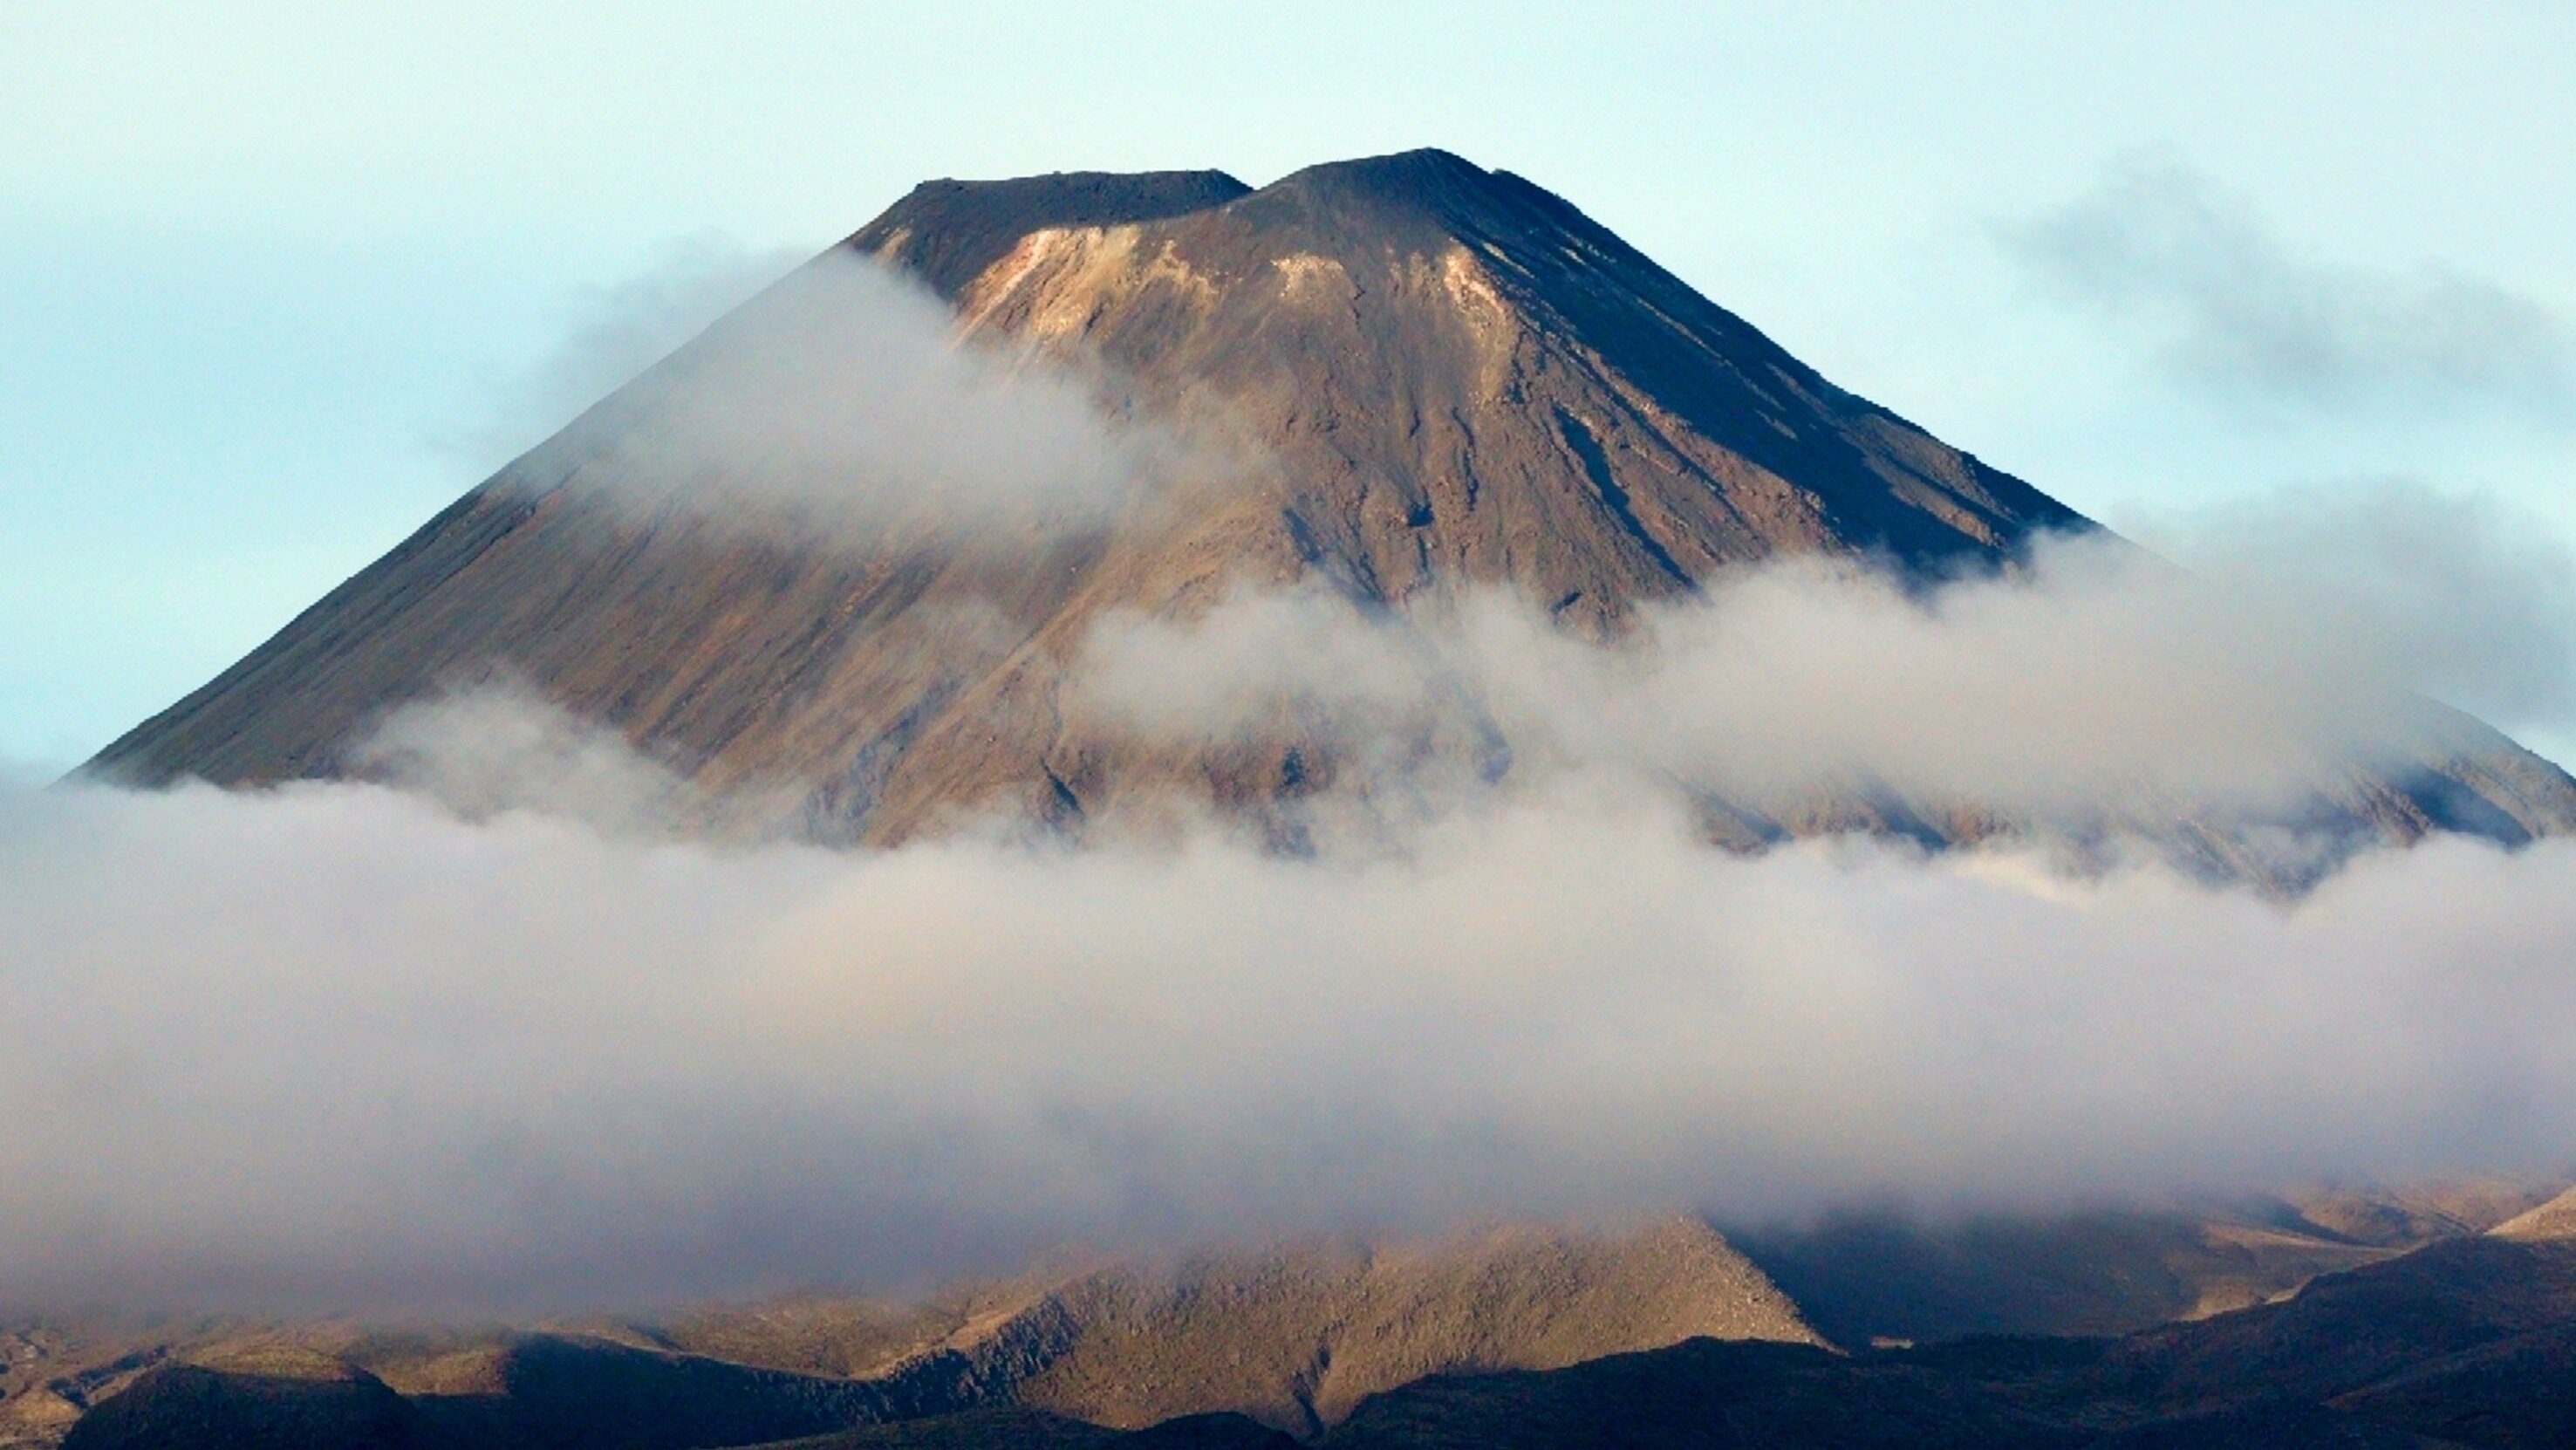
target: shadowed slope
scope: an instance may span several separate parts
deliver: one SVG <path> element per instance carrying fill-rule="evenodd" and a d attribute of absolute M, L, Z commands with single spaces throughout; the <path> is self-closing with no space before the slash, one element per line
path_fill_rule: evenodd
<path fill-rule="evenodd" d="M 2149 1211 L 2091 1210 L 2048 1218 L 1995 1216 L 1936 1227 L 1884 1212 L 1837 1215 L 1803 1231 L 1737 1232 L 1733 1236 L 1827 1336 L 1847 1346 L 1878 1340 L 1935 1341 L 1979 1334 L 2115 1334 L 2241 1308 L 2287 1294 L 2317 1275 L 2375 1262 L 2401 1252 L 2235 1218 Z"/>

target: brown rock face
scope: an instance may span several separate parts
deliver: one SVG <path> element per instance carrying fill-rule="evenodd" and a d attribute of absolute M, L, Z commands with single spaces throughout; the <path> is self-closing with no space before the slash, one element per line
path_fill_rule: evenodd
<path fill-rule="evenodd" d="M 789 786 L 827 838 L 897 840 L 972 807 L 1074 821 L 1142 790 L 1175 787 L 1255 815 L 1331 781 L 1331 754 L 1289 727 L 1261 749 L 1150 748 L 1089 732 L 1065 710 L 1063 672 L 1091 623 L 1112 608 L 1160 615 L 1199 607 L 1231 581 L 1317 580 L 1365 603 L 1436 598 L 1473 584 L 1508 585 L 1578 632 L 1611 631 L 1638 602 L 1684 592 L 1720 565 L 1798 552 L 1873 556 L 1916 571 L 2003 560 L 2034 530 L 2090 528 L 2075 512 L 1825 380 L 1557 197 L 1517 177 L 1429 151 L 1310 168 L 1255 192 L 1217 172 L 926 183 L 831 254 L 864 253 L 913 274 L 955 308 L 962 333 L 1004 353 L 1076 357 L 1114 381 L 1124 407 L 1223 433 L 1261 466 L 1080 527 L 923 528 L 898 517 L 824 544 L 730 529 L 700 513 L 612 506 L 624 439 L 649 431 L 654 406 L 692 387 L 688 348 L 458 502 L 237 665 L 100 753 L 94 768 L 143 783 L 194 775 L 229 785 L 347 772 L 351 738 L 387 708 L 497 667 L 716 788 Z M 2576 783 L 2500 741 L 2476 761 L 2433 762 L 2422 780 L 2362 782 L 2331 808 L 2378 837 L 2456 826 L 2514 840 L 2576 824 Z M 1947 839 L 1945 807 L 1856 798 L 1814 815 Z M 1748 842 L 1803 832 L 1811 823 L 1720 812 Z"/>

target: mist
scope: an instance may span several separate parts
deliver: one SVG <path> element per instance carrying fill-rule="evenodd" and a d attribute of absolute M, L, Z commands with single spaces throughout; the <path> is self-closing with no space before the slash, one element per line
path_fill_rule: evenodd
<path fill-rule="evenodd" d="M 615 282 L 579 289 L 560 304 L 559 337 L 534 364 L 491 385 L 486 415 L 435 440 L 486 470 L 521 453 L 663 359 L 730 312 L 791 273 L 806 257 L 794 251 L 751 247 L 720 233 L 704 233 L 665 242 L 649 267 Z"/>
<path fill-rule="evenodd" d="M 856 537 L 944 542 L 976 530 L 1079 531 L 1156 504 L 1181 482 L 1223 483 L 1247 467 L 1246 455 L 1178 419 L 1143 417 L 1110 368 L 1082 352 L 961 334 L 950 306 L 915 280 L 854 252 L 836 248 L 805 262 L 672 350 L 503 477 L 542 489 L 562 484 L 650 517 L 677 512 L 702 522 L 809 543 Z M 650 288 L 581 336 L 660 335 L 661 290 Z M 577 336 L 573 350 L 593 377 L 592 350 Z"/>
<path fill-rule="evenodd" d="M 1932 856 L 1866 838 L 1804 843 L 1745 858 L 1709 849 L 1666 799 L 1573 779 L 1428 823 L 1399 850 L 1283 858 L 1211 828 L 1164 845 L 1065 850 L 970 834 L 882 853 L 686 844 L 515 807 L 469 819 L 428 798 L 373 784 L 307 785 L 260 793 L 14 790 L 0 800 L 0 1164 L 0 1296 L 235 1307 L 549 1312 L 821 1284 L 893 1289 L 1012 1267 L 1045 1248 L 1143 1249 L 1276 1232 L 1416 1233 L 1470 1219 L 1695 1210 L 1768 1217 L 1897 1192 L 1920 1204 L 2022 1208 L 2362 1176 L 2558 1168 L 2576 1139 L 2576 846 L 2552 841 L 2515 854 L 2457 838 L 2356 860 L 2294 905 L 2195 883 L 2148 862 L 2076 879 L 2010 848 Z"/>
<path fill-rule="evenodd" d="M 2298 662 L 2360 669 L 2468 712 L 2509 732 L 2562 732 L 2576 724 L 2576 558 L 2547 518 L 2501 500 L 2437 488 L 2419 479 L 2376 476 L 2250 492 L 2233 501 L 2126 521 L 2141 541 L 2188 565 L 2245 620 L 2289 620 Z"/>
<path fill-rule="evenodd" d="M 2394 484 L 2201 537 L 2233 549 L 2195 575 L 2108 536 L 2043 540 L 2017 570 L 1907 589 L 1856 564 L 1795 560 L 1720 576 L 1607 644 L 1570 638 L 1503 594 L 1395 610 L 1319 589 L 1239 589 L 1194 616 L 1105 615 L 1069 661 L 1067 718 L 1170 737 L 1257 736 L 1287 715 L 1423 785 L 1422 738 L 1498 735 L 1508 767 L 1425 785 L 1379 826 L 1290 855 L 1217 818 L 1068 844 L 989 820 L 896 849 L 838 850 L 721 828 L 734 803 L 508 679 L 392 714 L 352 750 L 373 781 L 225 791 L 0 788 L 0 1302 L 537 1316 L 823 1286 L 903 1293 L 1069 1248 L 1135 1253 L 1278 1234 L 1412 1235 L 1494 1218 L 1615 1219 L 1668 1210 L 1763 1222 L 1895 1198 L 1936 1211 L 2029 1211 L 2467 1173 L 2562 1171 L 2576 1155 L 2576 841 L 2508 851 L 2463 836 L 2348 856 L 2294 897 L 2194 877 L 2147 849 L 2109 849 L 2074 869 L 2034 831 L 1932 855 L 1904 840 L 1842 835 L 1737 855 L 1708 844 L 1696 788 L 1767 798 L 1869 779 L 2038 818 L 2104 800 L 2163 810 L 2272 805 L 2454 727 L 2405 692 L 2442 680 L 2544 716 L 2564 708 L 2566 561 L 2474 505 Z"/>
<path fill-rule="evenodd" d="M 2191 574 L 2107 536 L 2043 540 L 2011 571 L 1905 586 L 1850 561 L 1789 561 L 1713 578 L 1699 596 L 1644 607 L 1616 642 L 1570 639 L 1522 600 L 1490 591 L 1397 605 L 1314 588 L 1237 587 L 1197 614 L 1104 616 L 1064 662 L 1067 720 L 1100 731 L 1237 741 L 1293 723 L 1406 786 L 1409 811 L 1292 854 L 1215 818 L 1069 845 L 986 820 L 894 849 L 839 850 L 710 825 L 739 806 L 506 679 L 379 720 L 350 758 L 375 779 L 239 792 L 0 788 L 0 1302 L 548 1315 L 821 1285 L 902 1292 L 1074 1246 L 1117 1253 L 1285 1233 L 1420 1234 L 1491 1218 L 1797 1217 L 1860 1201 L 2030 1211 L 2362 1179 L 2564 1169 L 2576 1148 L 2576 841 L 2505 850 L 2465 837 L 2336 856 L 2295 896 L 2203 879 L 2116 840 L 2074 869 L 2035 831 L 1943 853 L 1866 835 L 1717 850 L 1697 807 L 1709 791 L 1772 807 L 1858 784 L 2025 818 L 2282 811 L 2363 771 L 2494 740 L 2432 699 L 2548 722 L 2571 708 L 2568 560 L 2501 515 L 2393 483 L 2183 537 Z M 1085 529 L 1258 462 L 1124 410 L 1107 371 L 958 336 L 945 305 L 858 258 L 812 261 L 671 354 L 504 479 L 811 544 Z M 2315 390 L 2413 368 L 2512 393 L 2554 376 L 2538 364 L 2494 377 L 2372 342 L 2411 302 L 2305 335 L 2194 333 L 2189 349 Z M 2507 340 L 2555 335 L 2487 301 Z M 2242 320 L 2192 291 L 2203 331 Z"/>
<path fill-rule="evenodd" d="M 2050 291 L 2132 325 L 2172 376 L 2236 402 L 2309 409 L 2490 407 L 2557 427 L 2576 420 L 2576 331 L 2540 303 L 2482 279 L 2430 264 L 2403 271 L 2346 266 L 2309 256 L 2276 235 L 2251 202 L 2184 164 L 2154 155 L 2133 155 L 2114 165 L 2094 189 L 2057 210 L 1999 233 L 2006 251 Z"/>
<path fill-rule="evenodd" d="M 1718 572 L 1690 597 L 1643 605 L 1623 638 L 1605 644 L 1566 635 L 1530 602 L 1494 587 L 1384 607 L 1316 586 L 1242 586 L 1196 616 L 1110 615 L 1091 631 L 1070 692 L 1083 717 L 1135 738 L 1245 743 L 1293 730 L 1354 756 L 1363 783 L 1392 772 L 1417 785 L 1455 757 L 1417 742 L 1490 733 L 1520 781 L 1575 772 L 1712 793 L 1750 809 L 1786 813 L 1833 794 L 1889 792 L 1931 810 L 1966 809 L 2033 827 L 2292 821 L 2320 799 L 2348 797 L 2356 772 L 2408 777 L 2448 760 L 2511 748 L 2448 704 L 2488 711 L 2517 726 L 2563 724 L 2576 702 L 2576 567 L 2544 534 L 2490 505 L 2390 482 L 2244 504 L 2226 518 L 2178 517 L 2165 525 L 2193 572 L 2105 532 L 2040 537 L 2015 568 L 1919 587 L 1853 559 L 1790 559 Z"/>

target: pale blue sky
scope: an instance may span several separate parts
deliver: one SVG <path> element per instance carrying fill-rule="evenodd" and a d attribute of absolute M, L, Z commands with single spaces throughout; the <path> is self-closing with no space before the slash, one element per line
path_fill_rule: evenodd
<path fill-rule="evenodd" d="M 2576 537 L 2576 381 L 2566 343 L 2576 311 L 2576 8 L 2560 3 L 1921 4 L 1338 5 L 145 5 L 0 3 L 0 759 L 63 767 L 222 667 L 474 481 L 492 460 L 451 440 L 484 435 L 595 295 L 710 233 L 756 248 L 821 248 L 925 176 L 1218 165 L 1257 185 L 1312 161 L 1434 143 L 1555 188 L 1840 381 L 2118 526 L 2293 485 L 2402 473 L 2528 511 L 2557 541 Z"/>

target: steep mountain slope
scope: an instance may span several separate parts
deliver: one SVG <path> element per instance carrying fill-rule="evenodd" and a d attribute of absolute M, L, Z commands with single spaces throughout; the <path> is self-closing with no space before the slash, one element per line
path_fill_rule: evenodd
<path fill-rule="evenodd" d="M 1833 385 L 1557 197 L 1517 177 L 1426 151 L 1309 168 L 1254 192 L 1218 172 L 931 183 L 451 507 L 221 676 L 105 749 L 92 768 L 129 781 L 246 784 L 367 769 L 352 747 L 391 706 L 500 673 L 619 733 L 705 786 L 787 804 L 779 814 L 823 838 L 896 841 L 964 810 L 991 807 L 1069 825 L 1172 787 L 1284 830 L 1282 805 L 1335 786 L 1341 754 L 1295 717 L 1238 746 L 1134 739 L 1086 718 L 1065 699 L 1067 663 L 1104 613 L 1188 614 L 1234 583 L 1318 582 L 1368 606 L 1445 599 L 1473 585 L 1506 586 L 1578 634 L 1616 633 L 1640 602 L 1681 595 L 1727 563 L 1815 553 L 1874 558 L 1918 574 L 2001 564 L 2035 531 L 2090 527 L 2062 504 Z M 1082 518 L 941 508 L 925 488 L 857 523 L 747 529 L 715 465 L 648 478 L 675 411 L 719 411 L 792 385 L 812 412 L 897 405 L 867 394 L 866 337 L 828 337 L 794 379 L 762 373 L 831 330 L 826 273 L 858 256 L 906 271 L 951 306 L 969 346 L 1020 369 L 1072 368 L 1138 429 L 1195 440 L 1162 464 L 1165 486 Z M 2576 782 L 2491 733 L 2398 774 L 2342 780 L 2297 825 L 2398 841 L 2450 827 L 2515 841 L 2576 826 Z M 1997 827 L 1975 802 L 1905 800 L 1863 784 L 1790 809 L 1713 802 L 1712 832 L 1740 844 L 1853 827 L 1949 841 Z M 1487 778 L 1510 769 L 1510 750 L 1470 717 L 1413 749 Z M 2222 873 L 2247 873 L 2222 829 L 2146 820 Z M 806 462 L 808 497 L 851 486 L 846 458 Z"/>
<path fill-rule="evenodd" d="M 1883 549 L 1917 564 L 2003 550 L 2030 528 L 2080 526 L 2072 511 L 1835 387 L 1547 191 L 1436 151 L 1315 167 L 1224 206 L 1137 227 L 1047 226 L 950 293 L 970 329 L 1083 346 L 1127 370 L 1160 399 L 1208 389 L 1280 458 L 1302 528 L 1292 542 L 1383 598 L 1401 598 L 1435 579 L 1511 580 L 1591 614 L 1678 589 L 1719 563 L 1805 549 Z M 899 260 L 914 207 L 909 201 L 852 237 L 851 247 Z"/>

